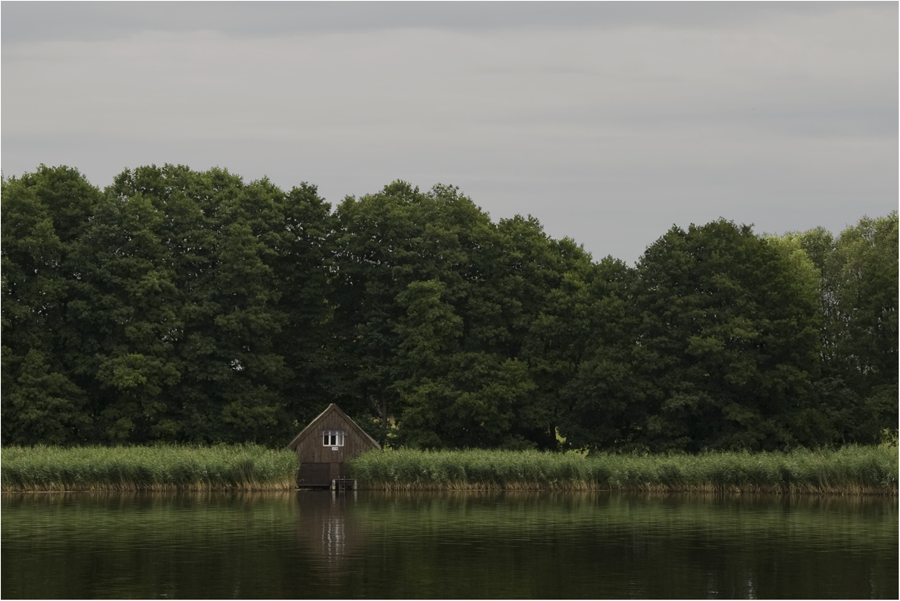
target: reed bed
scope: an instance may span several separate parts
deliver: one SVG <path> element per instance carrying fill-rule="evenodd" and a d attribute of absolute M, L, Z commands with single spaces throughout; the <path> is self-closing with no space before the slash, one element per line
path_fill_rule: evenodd
<path fill-rule="evenodd" d="M 697 455 L 636 455 L 553 453 L 479 450 L 426 452 L 409 450 L 371 451 L 351 461 L 351 473 L 362 488 L 389 490 L 570 490 L 603 491 L 813 494 L 861 494 L 898 495 L 898 449 L 892 446 L 865 447 L 849 446 L 836 450 L 797 450 L 789 452 L 750 453 L 744 452 L 713 452 Z"/>
<path fill-rule="evenodd" d="M 898 447 L 883 445 L 876 447 L 849 446 L 836 450 L 799 450 L 783 453 L 708 453 L 697 455 L 636 455 L 556 453 L 475 450 L 426 452 L 405 449 L 369 452 L 350 461 L 351 476 L 358 479 L 360 488 L 387 490 L 502 490 L 506 491 L 555 490 L 717 493 L 729 492 L 752 493 L 872 494 L 897 496 L 898 484 Z M 288 450 L 272 450 L 256 445 L 211 446 L 93 447 L 5 447 L 0 450 L 1 491 L 139 491 L 294 490 L 298 465 L 295 454 Z"/>
<path fill-rule="evenodd" d="M 0 452 L 0 488 L 4 492 L 55 491 L 172 491 L 181 490 L 200 491 L 223 490 L 290 490 L 296 487 L 297 456 L 290 450 L 272 450 L 256 445 L 209 446 L 114 447 L 97 446 L 68 448 L 42 446 L 30 447 L 4 447 Z"/>

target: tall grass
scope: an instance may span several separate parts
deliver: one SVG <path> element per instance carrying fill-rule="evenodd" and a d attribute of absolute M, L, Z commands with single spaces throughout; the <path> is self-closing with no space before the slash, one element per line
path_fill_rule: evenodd
<path fill-rule="evenodd" d="M 836 450 L 799 450 L 783 453 L 712 453 L 690 456 L 592 454 L 586 457 L 576 454 L 478 450 L 429 452 L 406 450 L 372 451 L 351 461 L 351 473 L 361 487 L 388 490 L 565 490 L 691 492 L 813 493 L 897 495 L 898 487 L 898 450 L 891 446 L 868 447 L 851 446 Z"/>
<path fill-rule="evenodd" d="M 530 451 L 489 451 L 479 450 L 426 452 L 400 449 L 367 453 L 350 461 L 351 476 L 358 479 L 361 488 L 392 490 L 562 490 L 680 492 L 825 493 L 898 495 L 898 447 L 884 445 L 877 447 L 848 446 L 838 450 L 798 450 L 786 453 L 712 453 L 690 456 L 592 454 L 588 456 Z M 298 466 L 295 454 L 288 450 L 271 450 L 254 445 L 204 447 L 186 446 L 127 447 L 5 447 L 0 450 L 1 491 L 290 490 L 294 488 Z"/>
<path fill-rule="evenodd" d="M 76 491 L 207 490 L 282 490 L 295 488 L 298 465 L 295 453 L 289 450 L 271 450 L 255 445 L 223 446 L 207 447 L 185 446 L 123 447 L 3 447 L 0 451 L 0 489 L 5 492 L 18 491 Z"/>

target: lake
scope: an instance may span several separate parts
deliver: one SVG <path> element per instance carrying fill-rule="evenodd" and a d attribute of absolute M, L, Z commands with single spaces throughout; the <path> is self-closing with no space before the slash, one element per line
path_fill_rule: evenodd
<path fill-rule="evenodd" d="M 870 497 L 661 495 L 560 493 L 388 493 L 369 491 L 334 495 L 330 492 L 301 491 L 288 493 L 2 494 L 2 598 L 898 598 L 898 516 L 896 499 Z"/>

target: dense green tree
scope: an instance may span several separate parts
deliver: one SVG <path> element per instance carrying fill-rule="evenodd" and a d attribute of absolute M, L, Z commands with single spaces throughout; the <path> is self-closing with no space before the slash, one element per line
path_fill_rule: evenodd
<path fill-rule="evenodd" d="M 378 415 L 382 425 L 379 437 L 384 441 L 388 418 L 395 409 L 396 397 L 390 388 L 393 378 L 391 371 L 398 344 L 393 328 L 401 313 L 394 300 L 414 278 L 411 274 L 417 262 L 415 247 L 419 232 L 412 215 L 414 207 L 422 202 L 424 197 L 417 189 L 401 182 L 395 182 L 376 194 L 364 196 L 359 199 L 348 197 L 336 209 L 336 226 L 333 236 L 335 255 L 333 259 L 331 301 L 335 309 L 333 349 L 332 389 L 345 409 L 355 415 L 361 413 Z"/>
<path fill-rule="evenodd" d="M 336 362 L 331 352 L 335 349 L 332 343 L 334 308 L 330 301 L 329 269 L 333 266 L 333 239 L 334 219 L 330 212 L 330 205 L 319 196 L 316 187 L 303 182 L 283 197 L 283 224 L 277 246 L 279 251 L 272 261 L 273 276 L 281 291 L 278 307 L 287 320 L 273 342 L 291 373 L 281 389 L 284 407 L 288 417 L 288 427 L 297 433 L 322 410 L 324 402 L 332 398 L 333 379 L 329 377 Z"/>
<path fill-rule="evenodd" d="M 426 194 L 402 182 L 396 182 L 378 194 L 345 201 L 337 210 L 338 226 L 334 275 L 336 344 L 343 350 L 334 354 L 347 361 L 339 370 L 348 405 L 399 424 L 397 443 L 431 447 L 555 446 L 559 374 L 551 378 L 540 356 L 540 332 L 532 329 L 548 306 L 549 293 L 559 287 L 568 269 L 590 270 L 590 257 L 570 241 L 550 241 L 536 220 L 518 217 L 495 224 L 455 188 L 437 186 Z"/>
<path fill-rule="evenodd" d="M 82 440 L 85 432 L 90 430 L 90 415 L 86 410 L 88 404 L 85 393 L 62 374 L 51 370 L 45 359 L 44 353 L 31 348 L 21 362 L 18 377 L 15 381 L 7 380 L 4 386 L 4 440 L 14 443 L 25 444 L 36 443 L 63 445 Z"/>
<path fill-rule="evenodd" d="M 639 354 L 635 342 L 638 320 L 633 301 L 637 272 L 620 261 L 607 257 L 594 267 L 589 280 L 559 291 L 556 301 L 564 307 L 556 321 L 559 334 L 558 348 L 566 349 L 573 367 L 559 382 L 561 401 L 560 432 L 565 440 L 565 448 L 598 450 L 603 449 L 632 450 L 642 448 L 643 427 L 646 420 L 649 383 L 639 377 L 638 366 Z"/>
<path fill-rule="evenodd" d="M 544 449 L 557 448 L 556 432 L 565 410 L 561 393 L 577 367 L 583 342 L 589 334 L 584 328 L 584 322 L 568 322 L 574 316 L 568 297 L 586 281 L 590 281 L 593 268 L 590 255 L 569 239 L 554 240 L 547 236 L 537 218 L 516 216 L 498 223 L 499 244 L 485 262 L 493 272 L 483 294 L 502 309 L 500 346 L 495 349 L 504 356 L 527 366 L 528 391 L 522 404 L 510 444 L 528 441 Z"/>
<path fill-rule="evenodd" d="M 885 427 L 896 426 L 898 366 L 897 352 L 898 332 L 897 310 L 898 296 L 898 220 L 897 211 L 886 217 L 877 219 L 863 218 L 858 224 L 843 231 L 836 245 L 836 278 L 839 283 L 835 292 L 838 318 L 845 328 L 844 337 L 839 341 L 836 360 L 844 363 L 843 371 L 858 382 L 855 386 L 867 399 Z"/>
<path fill-rule="evenodd" d="M 180 379 L 180 372 L 171 359 L 174 341 L 169 333 L 180 326 L 182 303 L 177 284 L 177 276 L 167 243 L 165 210 L 155 204 L 152 192 L 130 196 L 109 193 L 99 204 L 79 246 L 78 259 L 83 268 L 81 295 L 72 305 L 83 328 L 82 344 L 88 352 L 82 354 L 77 367 L 79 377 L 90 380 L 92 407 L 105 438 L 112 442 L 141 442 L 156 438 L 165 438 L 167 433 L 159 428 L 160 419 L 167 413 L 166 389 Z"/>
<path fill-rule="evenodd" d="M 72 168 L 41 166 L 35 173 L 3 180 L 2 311 L 2 443 L 259 442 L 282 445 L 329 402 L 337 402 L 383 443 L 431 448 L 466 447 L 687 450 L 710 448 L 772 449 L 802 444 L 873 442 L 897 422 L 897 212 L 880 219 L 865 218 L 836 237 L 821 229 L 766 238 L 724 220 L 670 231 L 649 248 L 634 269 L 610 257 L 596 262 L 574 241 L 549 238 L 536 218 L 518 216 L 496 222 L 454 187 L 438 185 L 426 192 L 398 180 L 375 194 L 343 200 L 334 211 L 308 183 L 284 192 L 264 178 L 249 183 L 221 168 L 197 173 L 182 165 L 126 169 L 101 193 Z"/>
<path fill-rule="evenodd" d="M 332 268 L 332 301 L 335 308 L 333 350 L 335 362 L 331 389 L 353 414 L 378 416 L 382 438 L 389 420 L 399 417 L 402 386 L 395 385 L 397 381 L 410 379 L 410 365 L 401 366 L 398 357 L 404 337 L 410 335 L 410 325 L 404 331 L 399 323 L 407 317 L 407 308 L 397 301 L 410 285 L 435 279 L 446 287 L 444 294 L 452 307 L 464 302 L 469 282 L 480 277 L 468 251 L 492 230 L 490 220 L 469 199 L 458 194 L 456 189 L 439 185 L 426 194 L 404 182 L 394 182 L 377 194 L 347 199 L 337 207 Z"/>
<path fill-rule="evenodd" d="M 151 440 L 216 440 L 221 434 L 213 425 L 220 410 L 211 381 L 221 380 L 222 369 L 209 360 L 216 344 L 209 329 L 220 308 L 215 302 L 217 251 L 221 229 L 216 222 L 224 195 L 233 195 L 240 181 L 224 172 L 196 173 L 183 166 L 142 167 L 119 174 L 108 189 L 83 242 L 82 255 L 90 298 L 84 302 L 81 319 L 89 325 L 97 350 L 84 363 L 96 381 L 97 389 L 93 395 L 99 424 L 107 441 L 144 442 Z"/>
<path fill-rule="evenodd" d="M 148 303 L 148 293 L 142 300 L 121 303 L 133 309 L 140 308 L 140 318 L 155 324 L 141 329 L 148 337 L 140 342 L 131 335 L 127 355 L 165 357 L 168 390 L 169 408 L 157 407 L 161 415 L 153 435 L 181 439 L 273 442 L 281 440 L 297 428 L 297 420 L 309 417 L 321 401 L 310 397 L 309 377 L 321 360 L 316 354 L 323 345 L 322 322 L 328 322 L 323 286 L 325 271 L 322 257 L 328 207 L 318 197 L 314 188 L 305 185 L 286 194 L 265 179 L 246 184 L 238 177 L 218 168 L 198 174 L 184 167 L 167 165 L 162 168 L 148 167 L 121 174 L 107 196 L 120 207 L 149 202 L 157 212 L 159 228 L 157 239 L 165 251 L 151 263 L 159 271 L 171 272 L 172 297 L 159 305 L 175 313 L 156 316 L 140 302 Z M 113 405 L 133 415 L 135 407 L 119 400 Z M 123 232 L 121 225 L 113 225 L 113 231 Z"/>
<path fill-rule="evenodd" d="M 692 225 L 687 232 L 676 227 L 648 248 L 639 263 L 635 305 L 641 317 L 636 342 L 639 347 L 641 376 L 653 384 L 642 438 L 650 449 L 768 449 L 821 442 L 824 433 L 814 410 L 813 382 L 817 376 L 819 344 L 815 284 L 802 276 L 814 272 L 797 268 L 800 257 L 779 243 L 756 236 L 749 227 L 721 220 L 697 227 Z"/>
<path fill-rule="evenodd" d="M 81 238 L 102 194 L 74 169 L 41 166 L 33 173 L 3 180 L 2 259 L 2 362 L 2 434 L 4 443 L 26 444 L 46 440 L 56 443 L 73 443 L 90 436 L 91 422 L 86 385 L 77 368 L 82 357 L 81 346 L 83 327 L 72 304 L 78 299 L 83 270 L 75 258 Z"/>
<path fill-rule="evenodd" d="M 557 448 L 555 433 L 561 415 L 559 388 L 573 368 L 575 358 L 565 350 L 571 345 L 557 339 L 563 316 L 556 315 L 559 307 L 553 305 L 566 281 L 582 278 L 591 268 L 590 256 L 569 240 L 554 241 L 547 237 L 537 219 L 517 217 L 499 222 L 496 228 L 483 228 L 481 241 L 469 247 L 469 268 L 459 273 L 463 283 L 455 293 L 440 281 L 414 282 L 397 299 L 407 312 L 397 329 L 403 339 L 399 358 L 404 377 L 397 381 L 404 405 L 401 421 L 401 441 L 424 446 L 498 447 L 511 448 Z"/>
<path fill-rule="evenodd" d="M 817 384 L 823 410 L 832 422 L 838 442 L 876 442 L 884 429 L 897 429 L 897 374 L 898 222 L 897 213 L 874 219 L 864 217 L 859 223 L 844 230 L 838 238 L 820 228 L 793 235 L 816 265 L 820 275 L 820 309 L 823 319 L 822 336 L 822 377 Z"/>
<path fill-rule="evenodd" d="M 4 441 L 113 442 L 255 440 L 276 443 L 295 433 L 299 421 L 313 415 L 325 395 L 314 374 L 321 371 L 330 311 L 326 296 L 325 242 L 329 228 L 328 206 L 306 184 L 285 194 L 265 179 L 248 184 L 224 170 L 193 172 L 186 167 L 167 165 L 124 171 L 103 194 L 88 184 L 75 170 L 42 168 L 36 173 L 4 181 L 3 310 Z"/>

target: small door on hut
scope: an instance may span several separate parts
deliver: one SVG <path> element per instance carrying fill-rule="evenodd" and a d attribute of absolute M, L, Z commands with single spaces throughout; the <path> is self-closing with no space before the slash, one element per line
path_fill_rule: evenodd
<path fill-rule="evenodd" d="M 298 485 L 303 487 L 310 486 L 326 486 L 330 485 L 332 479 L 331 474 L 331 468 L 333 464 L 327 463 L 302 463 L 298 475 Z"/>

